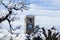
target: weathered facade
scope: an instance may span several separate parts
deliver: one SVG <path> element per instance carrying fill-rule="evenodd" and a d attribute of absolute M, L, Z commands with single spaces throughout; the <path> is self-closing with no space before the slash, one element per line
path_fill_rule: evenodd
<path fill-rule="evenodd" d="M 25 25 L 26 29 L 25 29 L 27 34 L 29 34 L 29 35 L 34 32 L 34 20 L 35 16 L 31 15 L 26 15 L 25 20 Z"/>

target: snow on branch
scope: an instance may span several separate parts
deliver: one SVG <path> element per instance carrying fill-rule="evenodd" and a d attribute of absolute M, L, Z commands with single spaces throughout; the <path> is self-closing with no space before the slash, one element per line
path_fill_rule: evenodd
<path fill-rule="evenodd" d="M 7 1 L 9 2 L 7 4 L 6 1 L 2 0 L 0 0 L 0 3 L 5 6 L 8 10 L 13 10 L 11 9 L 19 10 L 23 11 L 23 9 L 26 10 L 28 10 L 28 4 L 24 1 L 26 0 L 21 0 L 16 3 L 17 2 L 11 2 L 11 0 Z"/>
<path fill-rule="evenodd" d="M 0 13 L 0 20 L 3 20 L 6 16 L 6 14 L 7 16 L 9 12 L 6 10 L 1 10 Z"/>
<path fill-rule="evenodd" d="M 9 12 L 8 15 L 2 16 L 0 18 L 0 22 L 5 21 L 3 20 L 7 19 L 12 13 L 13 8 L 15 10 L 21 10 L 23 13 L 23 10 L 28 10 L 29 8 L 27 3 L 26 0 L 18 0 L 18 2 L 17 2 L 14 0 L 15 1 L 9 0 L 0 0 L 1 5 L 3 5 L 8 11 Z M 5 14 L 5 11 L 4 14 L 1 10 L 0 15 Z"/>

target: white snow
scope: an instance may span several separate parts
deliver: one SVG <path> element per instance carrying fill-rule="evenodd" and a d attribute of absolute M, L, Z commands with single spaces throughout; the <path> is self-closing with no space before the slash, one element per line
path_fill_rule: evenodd
<path fill-rule="evenodd" d="M 0 10 L 0 18 L 4 18 L 9 12 L 6 10 Z"/>
<path fill-rule="evenodd" d="M 0 29 L 0 40 L 9 40 L 11 36 L 11 35 L 8 31 L 4 29 Z"/>

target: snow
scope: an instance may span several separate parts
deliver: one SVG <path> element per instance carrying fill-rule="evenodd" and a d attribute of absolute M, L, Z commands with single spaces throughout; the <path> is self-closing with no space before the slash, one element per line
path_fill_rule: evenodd
<path fill-rule="evenodd" d="M 26 35 L 24 30 L 25 28 L 24 28 L 24 22 L 20 22 L 21 20 L 16 20 L 16 21 L 11 22 L 11 25 L 12 25 L 13 29 L 14 29 L 19 26 L 22 25 L 20 28 L 20 29 L 16 29 L 16 30 L 12 31 L 14 34 L 12 34 L 9 31 L 5 29 L 0 29 L 0 34 L 1 35 L 0 38 L 1 40 L 9 40 L 12 36 L 13 40 L 25 40 L 25 39 L 28 39 L 26 38 Z M 1 23 L 3 24 L 3 28 L 6 25 L 7 26 L 6 24 L 8 24 L 8 21 L 6 20 L 4 22 Z M 38 31 L 37 34 L 35 34 L 34 36 L 31 36 L 31 40 L 33 37 L 36 37 L 40 35 Z M 41 33 L 41 38 L 44 38 L 43 40 L 46 38 L 43 36 L 43 34 Z M 39 31 L 42 31 L 41 29 Z M 7 23 L 5 24 L 5 23 Z M 48 29 L 46 28 L 46 29 Z M 54 31 L 55 32 L 55 31 Z"/>
<path fill-rule="evenodd" d="M 25 34 L 21 34 L 16 38 L 14 39 L 16 40 L 25 40 Z"/>
<path fill-rule="evenodd" d="M 0 10 L 0 18 L 4 18 L 9 12 L 6 10 Z"/>
<path fill-rule="evenodd" d="M 4 29 L 0 29 L 0 40 L 9 40 L 10 39 L 10 35 L 11 35 L 8 31 Z"/>
<path fill-rule="evenodd" d="M 1 40 L 9 40 L 12 35 L 13 40 L 14 39 L 15 40 L 21 40 L 19 39 L 24 40 L 25 35 L 24 32 L 24 27 L 20 27 L 20 29 L 16 29 L 15 31 L 11 31 L 15 34 L 9 34 L 11 33 L 7 31 L 9 30 L 4 29 L 0 29 L 0 36 L 1 34 L 0 39 Z M 15 36 L 19 35 L 18 36 L 18 37 Z M 17 24 L 16 23 L 16 25 L 17 25 Z"/>
<path fill-rule="evenodd" d="M 3 21 L 1 24 L 0 22 L 0 28 L 1 26 L 0 30 L 2 28 L 8 30 L 10 30 L 9 24 L 7 20 Z"/>

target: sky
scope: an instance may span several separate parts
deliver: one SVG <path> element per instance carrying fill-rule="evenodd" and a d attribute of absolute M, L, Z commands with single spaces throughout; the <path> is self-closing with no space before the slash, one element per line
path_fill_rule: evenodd
<path fill-rule="evenodd" d="M 60 0 L 26 0 L 27 2 L 28 3 L 36 5 L 41 7 L 46 10 L 60 10 Z M 9 1 L 5 0 L 7 1 L 3 0 L 7 3 Z M 18 1 L 16 0 L 11 0 L 14 1 Z"/>
<path fill-rule="evenodd" d="M 60 10 L 60 0 L 31 0 L 29 1 L 33 4 L 37 4 L 36 5 L 44 7 L 44 9 L 55 10 Z"/>

